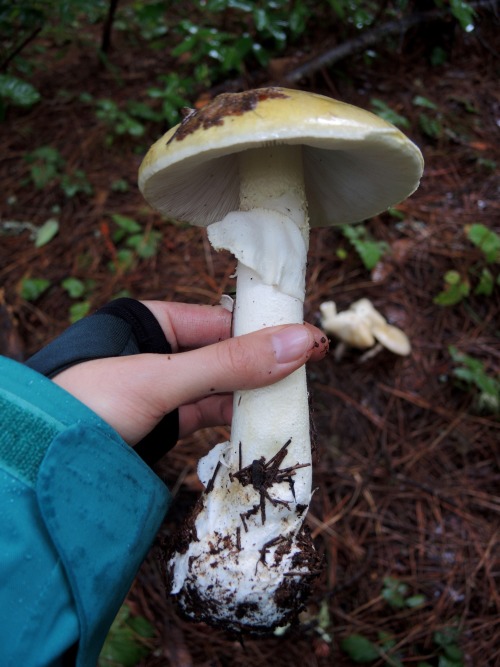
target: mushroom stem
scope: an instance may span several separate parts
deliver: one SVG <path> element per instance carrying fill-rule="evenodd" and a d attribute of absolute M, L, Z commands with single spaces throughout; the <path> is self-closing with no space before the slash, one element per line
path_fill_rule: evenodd
<path fill-rule="evenodd" d="M 284 145 L 275 145 L 265 148 L 250 149 L 239 153 L 240 194 L 240 210 L 245 211 L 262 208 L 276 211 L 292 219 L 302 233 L 307 249 L 309 237 L 309 223 L 304 185 L 303 162 L 303 150 L 301 145 Z"/>
<path fill-rule="evenodd" d="M 192 617 L 231 629 L 263 632 L 285 623 L 302 608 L 309 577 L 316 572 L 317 558 L 311 542 L 303 527 L 305 512 L 310 502 L 312 481 L 308 399 L 304 367 L 282 380 L 263 389 L 236 392 L 230 442 L 217 445 L 199 462 L 198 473 L 206 489 L 186 531 L 189 539 L 179 544 L 169 562 L 171 588 L 185 612 Z M 303 322 L 303 308 L 308 228 L 300 146 L 274 146 L 243 153 L 240 157 L 241 211 L 229 213 L 224 219 L 210 226 L 208 233 L 212 246 L 231 250 L 238 259 L 236 301 L 234 315 L 234 335 L 241 335 L 267 326 Z"/>
<path fill-rule="evenodd" d="M 311 483 L 309 424 L 309 412 L 305 368 L 302 367 L 283 380 L 264 388 L 235 393 L 231 440 L 234 460 L 238 461 L 240 441 L 242 445 L 242 465 L 245 466 L 262 456 L 269 460 L 287 440 L 291 439 L 286 460 L 310 464 L 298 472 L 295 481 L 295 494 L 302 487 L 301 502 L 309 502 Z M 300 231 L 307 250 L 309 231 L 302 168 L 302 150 L 300 146 L 285 145 L 244 151 L 240 156 L 240 206 L 242 211 L 265 210 L 281 213 L 294 223 Z M 305 257 L 287 255 L 286 260 L 286 272 L 296 272 L 302 282 L 295 296 L 285 293 L 279 285 L 269 284 L 258 269 L 254 270 L 240 260 L 237 267 L 237 285 L 234 315 L 234 335 L 238 336 L 264 327 L 290 323 L 303 323 Z M 279 258 L 276 247 L 259 245 L 258 251 L 262 262 L 277 262 Z M 268 214 L 265 225 L 272 225 L 272 216 Z"/>
<path fill-rule="evenodd" d="M 233 460 L 237 462 L 241 443 L 242 465 L 246 466 L 262 456 L 268 461 L 287 440 L 291 439 L 286 461 L 310 464 L 309 410 L 305 368 L 301 367 L 282 380 L 262 388 L 235 392 L 231 438 Z M 303 303 L 297 299 L 281 292 L 276 288 L 265 284 L 257 273 L 239 262 L 238 267 L 237 291 L 234 315 L 234 334 L 238 335 L 266 326 L 303 322 Z M 311 483 L 311 467 L 298 471 L 295 480 L 295 491 L 298 502 L 309 502 Z M 300 487 L 304 487 L 304 493 L 297 494 Z"/>

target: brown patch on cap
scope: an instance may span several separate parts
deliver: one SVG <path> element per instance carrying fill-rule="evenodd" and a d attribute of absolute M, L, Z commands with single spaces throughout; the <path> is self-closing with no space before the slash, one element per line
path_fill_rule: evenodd
<path fill-rule="evenodd" d="M 247 112 L 255 109 L 259 102 L 269 99 L 285 98 L 289 97 L 281 89 L 269 87 L 236 93 L 224 93 L 216 97 L 208 104 L 199 110 L 193 111 L 186 116 L 180 124 L 176 131 L 167 143 L 171 143 L 174 139 L 180 141 L 200 129 L 208 129 L 214 126 L 223 125 L 225 118 L 229 116 L 240 116 Z"/>

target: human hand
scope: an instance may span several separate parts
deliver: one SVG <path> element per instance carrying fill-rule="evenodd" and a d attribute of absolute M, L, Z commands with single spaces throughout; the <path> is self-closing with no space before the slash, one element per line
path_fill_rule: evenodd
<path fill-rule="evenodd" d="M 172 354 L 164 355 L 150 353 L 90 360 L 68 368 L 54 377 L 54 381 L 89 407 L 114 428 L 130 445 L 135 445 L 155 427 L 167 413 L 179 407 L 179 437 L 184 437 L 200 428 L 230 423 L 232 415 L 232 391 L 257 388 L 271 384 L 285 377 L 309 360 L 319 360 L 326 354 L 328 344 L 323 332 L 310 325 L 295 324 L 272 327 L 231 339 L 231 314 L 220 306 L 216 307 L 157 301 L 144 302 L 155 316 L 172 348 Z"/>

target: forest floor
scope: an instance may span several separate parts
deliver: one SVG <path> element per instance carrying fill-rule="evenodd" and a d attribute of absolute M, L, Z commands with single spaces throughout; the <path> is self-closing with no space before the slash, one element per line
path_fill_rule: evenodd
<path fill-rule="evenodd" d="M 411 340 L 412 355 L 400 358 L 385 351 L 363 362 L 358 350 L 350 350 L 339 360 L 333 355 L 308 369 L 317 455 L 314 468 L 315 492 L 307 521 L 325 565 L 298 626 L 284 636 L 238 642 L 218 630 L 183 620 L 164 592 L 158 562 L 158 545 L 178 524 L 202 489 L 196 475 L 196 461 L 215 443 L 227 438 L 226 428 L 206 430 L 179 444 L 157 467 L 176 496 L 170 514 L 128 597 L 129 606 L 152 623 L 157 633 L 143 666 L 197 667 L 291 665 L 344 667 L 358 664 L 341 648 L 342 640 L 356 633 L 385 648 L 375 665 L 447 665 L 445 633 L 463 649 L 463 666 L 500 667 L 500 421 L 473 382 L 459 382 L 450 346 L 478 361 L 490 379 L 500 373 L 500 287 L 488 295 L 474 293 L 484 267 L 498 274 L 498 264 L 487 265 L 483 252 L 467 238 L 468 226 L 477 222 L 500 234 L 499 167 L 500 71 L 493 47 L 498 30 L 489 17 L 471 34 L 457 32 L 448 62 L 431 68 L 422 52 L 401 51 L 398 57 L 365 65 L 361 56 L 300 82 L 299 87 L 369 108 L 371 98 L 379 98 L 411 122 L 405 132 L 421 147 L 427 165 L 419 191 L 397 207 L 400 215 L 382 214 L 364 224 L 373 239 L 387 243 L 388 252 L 370 273 L 338 229 L 316 229 L 311 234 L 305 319 L 318 324 L 320 303 L 333 299 L 342 311 L 358 298 L 368 297 L 390 322 L 404 330 Z M 203 230 L 168 224 L 146 206 L 135 185 L 141 157 L 159 133 L 155 125 L 141 147 L 124 137 L 107 147 L 106 128 L 79 96 L 82 91 L 119 102 L 139 98 L 150 73 L 176 64 L 152 61 L 114 44 L 113 69 L 98 67 L 94 55 L 71 49 L 40 72 L 37 84 L 45 100 L 27 113 L 10 112 L 2 126 L 0 174 L 4 190 L 0 208 L 0 352 L 22 360 L 67 326 L 73 300 L 60 283 L 70 276 L 83 281 L 92 310 L 124 292 L 134 297 L 214 304 L 233 287 L 234 259 L 211 250 Z M 37 191 L 30 182 L 26 153 L 47 145 L 56 146 L 69 168 L 83 170 L 94 192 L 65 198 L 57 184 Z M 161 232 L 160 250 L 149 259 L 137 258 L 127 269 L 118 263 L 112 215 L 118 213 L 138 221 L 146 232 Z M 61 223 L 58 235 L 46 245 L 36 248 L 26 227 L 18 226 L 14 235 L 6 220 L 39 224 L 56 215 Z M 451 269 L 471 285 L 471 293 L 455 305 L 445 306 L 433 302 Z M 21 282 L 26 278 L 48 278 L 51 286 L 34 302 L 22 297 Z M 419 117 L 424 111 L 440 125 L 437 136 L 430 138 Z M 433 110 L 415 105 L 417 95 L 435 103 Z"/>

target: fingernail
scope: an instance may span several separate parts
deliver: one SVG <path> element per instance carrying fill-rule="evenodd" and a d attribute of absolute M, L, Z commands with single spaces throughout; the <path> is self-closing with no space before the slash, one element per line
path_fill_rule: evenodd
<path fill-rule="evenodd" d="M 294 361 L 302 357 L 307 349 L 311 347 L 310 335 L 305 326 L 301 325 L 289 326 L 281 330 L 273 335 L 273 346 L 278 363 L 286 363 Z"/>

